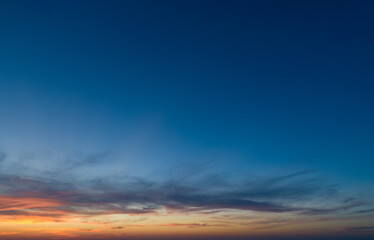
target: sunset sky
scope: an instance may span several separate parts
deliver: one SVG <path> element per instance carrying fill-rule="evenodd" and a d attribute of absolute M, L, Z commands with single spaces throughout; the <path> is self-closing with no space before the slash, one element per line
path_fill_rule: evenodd
<path fill-rule="evenodd" d="M 57 240 L 194 239 L 234 240 L 261 239 L 374 239 L 374 1 L 265 0 L 261 1 L 160 0 L 106 1 L 58 0 L 34 1 L 0 0 L 0 240 Z"/>

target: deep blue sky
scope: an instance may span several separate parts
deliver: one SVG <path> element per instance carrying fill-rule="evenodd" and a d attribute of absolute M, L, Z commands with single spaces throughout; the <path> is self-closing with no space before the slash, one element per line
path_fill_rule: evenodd
<path fill-rule="evenodd" d="M 209 149 L 220 149 L 240 155 L 245 166 L 251 157 L 266 164 L 301 163 L 353 170 L 348 175 L 369 178 L 373 169 L 373 102 L 374 50 L 373 5 L 372 1 L 286 1 L 202 1 L 110 1 L 105 3 L 92 1 L 45 1 L 39 2 L 2 1 L 0 6 L 1 52 L 0 60 L 2 141 L 5 148 L 8 138 L 19 138 L 51 144 L 56 141 L 87 145 L 93 148 L 107 142 L 109 147 L 128 126 L 139 121 L 154 122 L 162 127 L 159 138 L 200 150 Z M 31 135 L 25 136 L 21 131 L 27 131 Z"/>
<path fill-rule="evenodd" d="M 53 161 L 77 154 L 102 154 L 119 165 L 125 164 L 128 174 L 148 175 L 166 169 L 189 165 L 209 168 L 213 165 L 229 177 L 251 174 L 266 176 L 308 170 L 313 170 L 354 191 L 363 191 L 374 182 L 374 107 L 374 1 L 0 1 L 0 148 L 10 160 L 22 165 L 27 158 L 35 160 L 21 170 L 30 175 L 45 174 L 46 169 L 54 168 Z M 95 177 L 95 169 L 84 173 Z M 18 174 L 9 162 L 7 166 Z"/>

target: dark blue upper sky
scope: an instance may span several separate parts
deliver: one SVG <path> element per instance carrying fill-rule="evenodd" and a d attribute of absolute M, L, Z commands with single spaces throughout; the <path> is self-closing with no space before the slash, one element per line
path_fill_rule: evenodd
<path fill-rule="evenodd" d="M 0 1 L 0 147 L 6 152 L 13 153 L 49 151 L 66 154 L 73 151 L 94 152 L 111 151 L 114 155 L 132 159 L 137 171 L 186 162 L 220 162 L 230 174 L 240 171 L 263 174 L 292 169 L 318 169 L 352 183 L 373 182 L 374 104 L 374 30 L 374 1 L 39 1 Z"/>

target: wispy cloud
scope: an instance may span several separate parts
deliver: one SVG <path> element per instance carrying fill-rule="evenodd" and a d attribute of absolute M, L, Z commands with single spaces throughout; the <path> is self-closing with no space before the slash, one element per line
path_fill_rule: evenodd
<path fill-rule="evenodd" d="M 362 203 L 353 199 L 329 208 L 317 208 L 306 205 L 302 206 L 294 206 L 290 200 L 305 196 L 314 197 L 319 197 L 320 186 L 309 187 L 308 190 L 301 190 L 302 186 L 296 183 L 280 185 L 275 188 L 271 186 L 267 187 L 261 183 L 261 188 L 256 185 L 250 185 L 238 186 L 234 189 L 210 188 L 205 188 L 204 183 L 199 186 L 186 185 L 181 182 L 154 182 L 143 179 L 131 179 L 131 181 L 118 183 L 114 182 L 99 181 L 100 185 L 92 181 L 90 185 L 83 184 L 84 188 L 76 184 L 41 178 L 37 179 L 26 178 L 17 176 L 2 175 L 0 185 L 0 216 L 32 216 L 40 218 L 54 218 L 58 220 L 66 215 L 73 214 L 88 216 L 111 214 L 156 214 L 163 209 L 170 211 L 201 212 L 205 214 L 214 213 L 218 211 L 232 209 L 237 210 L 278 213 L 293 212 L 300 214 L 326 214 L 349 209 Z M 290 204 L 284 204 L 281 200 L 287 200 Z"/>
<path fill-rule="evenodd" d="M 189 213 L 211 215 L 232 211 L 270 213 L 276 214 L 291 213 L 302 216 L 326 215 L 343 212 L 348 212 L 364 203 L 357 199 L 340 195 L 337 185 L 324 182 L 315 172 L 310 170 L 294 172 L 287 174 L 259 178 L 249 177 L 243 181 L 237 182 L 218 172 L 210 171 L 209 166 L 205 165 L 201 167 L 185 167 L 185 174 L 182 169 L 177 170 L 178 174 L 170 174 L 170 178 L 163 178 L 157 181 L 142 177 L 129 176 L 124 174 L 114 177 L 93 176 L 89 178 L 78 178 L 71 172 L 84 174 L 85 166 L 105 164 L 111 152 L 107 151 L 89 155 L 80 155 L 70 159 L 65 157 L 52 171 L 35 174 L 8 171 L 0 171 L 0 219 L 13 219 L 24 218 L 33 221 L 68 221 L 71 217 L 90 218 L 97 216 L 116 214 L 137 215 L 141 216 L 168 213 Z M 256 223 L 265 227 L 287 224 L 289 219 L 277 220 L 270 223 Z M 9 161 L 6 153 L 2 151 L 3 161 Z M 204 223 L 197 223 L 189 227 L 197 227 Z M 35 154 L 30 156 L 35 159 Z"/>
<path fill-rule="evenodd" d="M 5 152 L 0 151 L 0 162 L 4 161 L 5 160 L 6 156 Z"/>
<path fill-rule="evenodd" d="M 348 227 L 344 228 L 347 230 L 345 231 L 352 232 L 360 232 L 367 233 L 371 232 L 369 233 L 374 233 L 374 226 L 364 226 L 360 227 Z"/>
<path fill-rule="evenodd" d="M 118 230 L 125 228 L 120 226 L 118 227 L 114 227 L 111 229 Z"/>
<path fill-rule="evenodd" d="M 371 209 L 358 210 L 354 212 L 358 214 L 370 213 L 374 213 L 374 208 L 369 208 Z"/>

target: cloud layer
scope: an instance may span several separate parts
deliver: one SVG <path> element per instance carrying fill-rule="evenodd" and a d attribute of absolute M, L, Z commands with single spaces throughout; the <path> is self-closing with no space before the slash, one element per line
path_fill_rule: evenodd
<path fill-rule="evenodd" d="M 292 212 L 303 215 L 309 215 L 328 214 L 350 210 L 364 203 L 354 198 L 345 198 L 339 200 L 336 187 L 325 185 L 320 185 L 316 179 L 309 177 L 314 174 L 310 172 L 300 172 L 295 174 L 254 181 L 239 185 L 227 182 L 221 179 L 221 184 L 213 185 L 210 178 L 200 179 L 194 184 L 188 181 L 180 182 L 176 179 L 163 182 L 157 182 L 136 178 L 126 178 L 115 181 L 108 181 L 104 179 L 98 179 L 94 181 L 77 183 L 65 182 L 43 178 L 29 178 L 18 176 L 1 174 L 0 179 L 0 215 L 11 217 L 24 216 L 59 221 L 64 217 L 71 215 L 89 216 L 111 214 L 157 214 L 163 211 L 198 212 L 208 214 L 212 212 L 231 210 L 282 213 Z M 317 199 L 326 201 L 327 197 L 335 199 L 335 205 L 327 207 L 316 206 L 307 203 Z"/>

